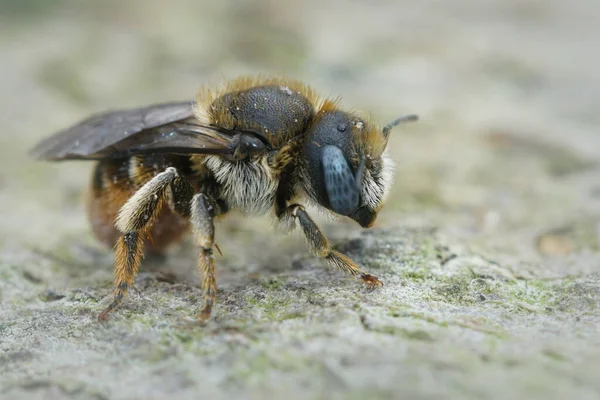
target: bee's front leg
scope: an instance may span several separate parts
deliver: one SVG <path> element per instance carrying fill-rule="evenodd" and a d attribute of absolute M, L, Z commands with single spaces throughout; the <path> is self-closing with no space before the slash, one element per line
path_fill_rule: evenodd
<path fill-rule="evenodd" d="M 201 193 L 194 196 L 191 203 L 191 220 L 196 244 L 200 247 L 199 264 L 198 266 L 203 275 L 202 284 L 204 299 L 204 305 L 198 316 L 201 322 L 206 321 L 211 315 L 213 306 L 216 300 L 217 291 L 216 270 L 216 264 L 213 252 L 214 240 L 214 218 L 225 211 L 223 206 L 219 204 L 205 194 Z"/>
<path fill-rule="evenodd" d="M 294 218 L 297 220 L 307 240 L 310 249 L 312 253 L 322 258 L 329 264 L 345 272 L 355 276 L 368 285 L 374 287 L 383 285 L 383 283 L 375 276 L 362 272 L 358 266 L 348 257 L 341 253 L 332 249 L 327 239 L 316 224 L 301 205 L 294 204 L 287 207 L 279 216 L 280 220 L 285 221 Z"/>

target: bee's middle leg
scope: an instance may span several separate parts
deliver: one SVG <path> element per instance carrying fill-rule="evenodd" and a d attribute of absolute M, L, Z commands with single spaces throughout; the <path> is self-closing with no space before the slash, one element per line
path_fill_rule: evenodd
<path fill-rule="evenodd" d="M 279 219 L 286 223 L 293 219 L 298 222 L 307 240 L 310 249 L 312 253 L 322 258 L 329 264 L 337 268 L 358 278 L 369 286 L 380 286 L 384 284 L 376 277 L 362 271 L 357 264 L 348 257 L 341 253 L 332 249 L 328 240 L 316 224 L 301 205 L 296 204 L 292 204 L 285 209 L 280 215 Z"/>
<path fill-rule="evenodd" d="M 199 193 L 194 196 L 191 203 L 191 220 L 196 244 L 200 247 L 198 266 L 203 276 L 202 281 L 202 285 L 204 300 L 204 304 L 197 318 L 202 322 L 207 320 L 211 315 L 213 306 L 216 300 L 217 291 L 216 268 L 215 258 L 213 253 L 214 239 L 214 218 L 225 211 L 224 207 L 205 194 Z"/>
<path fill-rule="evenodd" d="M 139 269 L 143 255 L 144 237 L 166 202 L 173 210 L 184 216 L 189 216 L 189 204 L 194 192 L 191 185 L 182 177 L 178 174 L 175 168 L 169 167 L 163 172 L 158 174 L 139 189 L 122 207 L 116 221 L 116 227 L 123 234 L 119 239 L 115 247 L 114 284 L 115 288 L 113 300 L 101 313 L 98 317 L 99 320 L 106 320 L 109 313 L 120 305 L 129 288 L 133 285 L 134 278 Z M 172 196 L 167 195 L 170 187 Z"/>

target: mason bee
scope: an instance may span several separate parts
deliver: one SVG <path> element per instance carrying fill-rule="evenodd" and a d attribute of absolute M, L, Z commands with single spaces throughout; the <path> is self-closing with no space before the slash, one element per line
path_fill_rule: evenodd
<path fill-rule="evenodd" d="M 198 316 L 202 322 L 210 317 L 217 293 L 214 247 L 214 221 L 231 210 L 260 215 L 271 213 L 286 232 L 299 225 L 313 254 L 370 286 L 383 285 L 378 278 L 362 271 L 351 259 L 335 250 L 301 204 L 305 201 L 335 216 L 349 217 L 363 227 L 370 227 L 374 223 L 392 183 L 393 163 L 385 154 L 390 131 L 397 123 L 418 119 L 415 115 L 402 116 L 381 128 L 371 120 L 341 109 L 335 101 L 321 97 L 309 86 L 299 81 L 275 77 L 242 77 L 223 84 L 219 89 L 200 89 L 195 101 L 157 104 L 135 109 L 112 111 L 94 115 L 38 144 L 31 154 L 41 160 L 96 160 L 86 203 L 89 220 L 95 237 L 115 251 L 113 300 L 97 317 L 104 321 L 120 304 L 133 283 L 145 251 L 159 254 L 190 230 L 199 249 L 199 269 L 202 273 L 203 305 Z"/>

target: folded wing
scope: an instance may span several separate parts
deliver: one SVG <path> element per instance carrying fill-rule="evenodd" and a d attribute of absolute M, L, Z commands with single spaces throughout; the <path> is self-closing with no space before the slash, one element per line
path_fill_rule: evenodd
<path fill-rule="evenodd" d="M 165 152 L 187 154 L 228 154 L 234 151 L 236 137 L 235 132 L 229 132 L 214 126 L 201 125 L 194 117 L 193 101 L 158 104 L 128 110 L 110 111 L 94 115 L 65 130 L 61 131 L 39 143 L 31 152 L 32 156 L 38 159 L 55 161 L 79 159 L 88 160 L 120 157 L 133 154 Z"/>

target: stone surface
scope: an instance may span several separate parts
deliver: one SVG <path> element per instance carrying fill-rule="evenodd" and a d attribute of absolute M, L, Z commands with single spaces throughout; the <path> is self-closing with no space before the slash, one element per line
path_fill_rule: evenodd
<path fill-rule="evenodd" d="M 318 398 L 322 398 L 591 399 L 600 398 L 600 182 L 598 119 L 600 55 L 597 50 L 599 8 L 593 0 L 579 0 L 576 7 L 561 0 L 508 2 L 504 1 L 316 2 L 243 1 L 198 2 L 145 0 L 90 2 L 0 1 L 0 126 L 0 302 L 0 395 L 1 399 Z M 96 323 L 96 315 L 111 300 L 112 254 L 92 240 L 81 199 L 92 165 L 84 162 L 44 164 L 27 159 L 26 151 L 39 139 L 95 111 L 192 97 L 200 85 L 243 73 L 276 72 L 306 80 L 323 93 L 343 96 L 344 104 L 371 112 L 378 120 L 387 121 L 402 113 L 419 113 L 422 121 L 394 130 L 389 149 L 398 167 L 393 191 L 374 229 L 363 230 L 345 220 L 333 222 L 317 218 L 335 245 L 385 282 L 374 292 L 309 256 L 299 232 L 284 236 L 271 229 L 269 218 L 228 217 L 218 226 L 217 241 L 224 254 L 218 258 L 219 296 L 214 319 L 204 328 L 187 323 L 196 314 L 201 293 L 195 269 L 196 252 L 189 240 L 173 249 L 166 260 L 147 260 L 122 308 L 105 324 Z"/>

